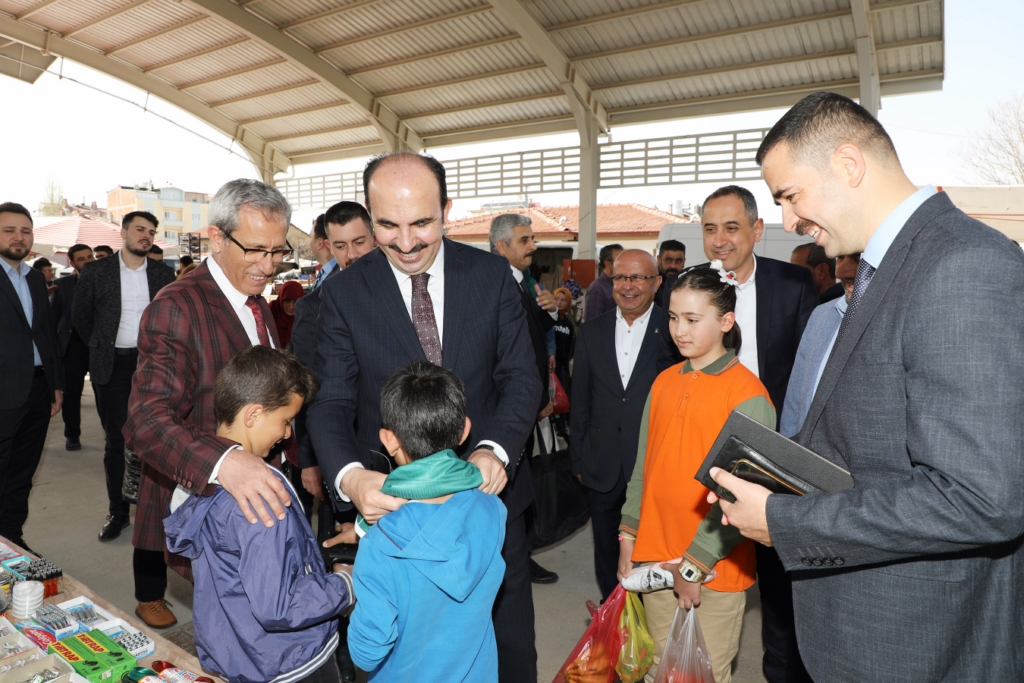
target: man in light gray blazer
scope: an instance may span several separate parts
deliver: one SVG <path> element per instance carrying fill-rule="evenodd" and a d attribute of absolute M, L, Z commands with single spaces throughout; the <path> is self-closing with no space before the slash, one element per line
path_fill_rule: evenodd
<path fill-rule="evenodd" d="M 883 128 L 860 106 L 834 93 L 813 93 L 792 108 L 765 137 L 757 156 L 769 188 L 783 210 L 784 227 L 815 238 L 830 256 L 862 252 L 851 302 L 797 441 L 851 472 L 856 486 L 839 494 L 777 495 L 717 470 L 715 480 L 737 496 L 737 504 L 722 503 L 725 519 L 751 538 L 775 546 L 786 569 L 793 572 L 793 598 L 799 648 L 809 674 L 818 682 L 1024 681 L 1024 468 L 1024 297 L 1024 253 L 1008 239 L 956 209 L 945 194 L 911 185 Z"/>

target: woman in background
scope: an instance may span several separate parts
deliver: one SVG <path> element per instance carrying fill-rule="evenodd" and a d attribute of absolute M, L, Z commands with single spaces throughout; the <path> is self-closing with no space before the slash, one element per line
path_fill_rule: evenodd
<path fill-rule="evenodd" d="M 295 301 L 304 295 L 303 287 L 297 281 L 291 280 L 283 284 L 275 301 L 271 302 L 270 306 L 278 332 L 281 348 L 287 348 L 290 341 L 291 333 L 294 322 Z"/>

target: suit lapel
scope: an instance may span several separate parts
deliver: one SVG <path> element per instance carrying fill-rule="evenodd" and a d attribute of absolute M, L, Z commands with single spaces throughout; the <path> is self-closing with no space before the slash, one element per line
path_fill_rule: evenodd
<path fill-rule="evenodd" d="M 618 389 L 622 389 L 621 378 L 618 368 L 618 362 L 615 344 L 616 339 L 617 314 L 613 308 L 613 311 L 601 317 L 598 321 L 606 326 L 600 335 L 606 365 L 615 379 L 613 385 Z"/>
<path fill-rule="evenodd" d="M 120 250 L 101 262 L 105 264 L 110 261 L 109 265 L 103 265 L 112 273 L 101 280 L 107 282 L 109 290 L 107 296 L 109 303 L 105 304 L 109 306 L 113 310 L 117 311 L 119 316 L 122 309 L 120 269 L 121 265 L 121 259 Z"/>
<path fill-rule="evenodd" d="M 41 330 L 45 323 L 45 317 L 49 315 L 49 310 L 48 290 L 46 285 L 45 278 L 40 271 L 32 271 L 29 274 L 29 278 L 28 282 L 33 304 L 33 317 L 32 330 Z M 33 273 L 38 273 L 40 277 L 38 279 L 34 278 Z"/>
<path fill-rule="evenodd" d="M 426 358 L 405 304 L 398 283 L 388 259 L 380 248 L 375 252 L 362 258 L 376 257 L 364 271 L 364 277 L 375 301 L 378 303 L 388 323 L 406 351 L 412 358 L 422 360 Z"/>
<path fill-rule="evenodd" d="M 652 311 L 651 311 L 641 348 L 625 391 L 629 391 L 645 366 L 655 361 L 657 348 L 659 340 L 659 326 L 661 318 L 661 309 L 655 304 Z"/>
<path fill-rule="evenodd" d="M 0 290 L 3 290 L 10 300 L 15 310 L 17 315 L 26 327 L 31 327 L 25 315 L 22 303 L 6 271 L 3 271 L 3 277 L 0 277 Z"/>
<path fill-rule="evenodd" d="M 761 272 L 755 274 L 756 300 L 756 331 L 758 364 L 762 377 L 768 364 L 766 355 L 769 344 L 769 333 L 774 301 L 775 283 L 770 262 L 766 259 L 758 259 L 757 270 Z"/>
<path fill-rule="evenodd" d="M 242 350 L 252 345 L 246 332 L 237 314 L 213 277 L 205 261 L 193 271 L 195 276 L 199 281 L 200 287 L 208 303 L 213 307 L 220 308 L 222 315 L 220 319 L 226 322 L 225 330 L 234 349 Z M 264 304 L 264 310 L 269 314 L 269 307 Z M 272 316 L 264 319 L 272 321 Z"/>
<path fill-rule="evenodd" d="M 445 238 L 442 247 L 445 251 L 444 282 L 444 326 L 442 344 L 442 366 L 453 371 L 458 354 L 466 313 L 469 308 L 468 300 L 469 292 L 466 269 L 464 263 L 462 247 Z"/>
<path fill-rule="evenodd" d="M 162 284 L 158 281 L 159 271 L 154 265 L 156 262 L 146 263 L 147 280 L 149 291 L 149 300 L 152 301 L 158 292 Z"/>

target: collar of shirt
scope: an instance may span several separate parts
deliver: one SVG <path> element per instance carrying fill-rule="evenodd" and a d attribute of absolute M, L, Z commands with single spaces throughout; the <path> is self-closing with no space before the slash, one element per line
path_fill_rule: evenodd
<path fill-rule="evenodd" d="M 20 261 L 17 269 L 12 266 L 4 259 L 0 259 L 0 264 L 2 264 L 9 277 L 13 275 L 17 275 L 21 277 L 25 277 L 31 269 L 29 265 L 23 261 Z"/>
<path fill-rule="evenodd" d="M 637 324 L 644 325 L 647 323 L 652 313 L 654 306 L 653 301 L 646 312 L 633 321 L 631 326 L 625 319 L 620 309 L 616 306 L 616 322 L 625 324 L 629 327 L 632 327 Z"/>
<path fill-rule="evenodd" d="M 845 314 L 848 306 L 848 302 L 845 293 L 845 287 L 844 289 L 844 294 L 836 299 L 835 309 L 837 312 L 841 319 Z"/>
<path fill-rule="evenodd" d="M 737 289 L 742 291 L 748 287 L 754 282 L 756 277 L 757 261 L 756 255 L 752 254 L 751 256 L 754 261 L 754 268 L 750 276 L 746 282 L 737 285 Z"/>
<path fill-rule="evenodd" d="M 129 269 L 123 259 L 123 250 L 117 251 L 119 265 L 122 272 L 137 273 L 146 271 L 148 266 L 148 257 L 143 259 L 142 265 L 136 269 Z"/>
<path fill-rule="evenodd" d="M 434 261 L 425 273 L 430 275 L 428 282 L 443 283 L 444 279 L 444 256 L 445 248 L 443 239 Z M 407 282 L 411 284 L 411 276 L 401 271 L 388 258 L 388 263 L 395 275 L 400 287 Z M 388 248 L 381 246 L 382 250 Z"/>
<path fill-rule="evenodd" d="M 690 359 L 686 360 L 678 374 L 683 374 L 691 372 L 700 372 L 709 375 L 719 375 L 726 370 L 732 367 L 733 362 L 737 358 L 735 353 L 732 349 L 727 349 L 726 353 L 722 356 L 698 371 L 694 370 Z"/>
<path fill-rule="evenodd" d="M 336 259 L 332 258 L 331 260 L 324 264 L 321 268 L 320 272 L 322 272 L 325 279 L 334 269 L 338 267 L 338 263 Z"/>
<path fill-rule="evenodd" d="M 875 231 L 860 257 L 877 270 L 896 237 L 913 214 L 923 203 L 937 192 L 933 186 L 929 185 L 921 188 L 905 200 L 888 215 Z"/>
<path fill-rule="evenodd" d="M 517 283 L 521 285 L 525 277 L 524 273 L 509 264 L 512 271 L 513 276 Z"/>
<path fill-rule="evenodd" d="M 212 276 L 233 309 L 239 312 L 247 308 L 246 303 L 248 299 L 248 295 L 236 290 L 212 255 L 205 260 Z"/>

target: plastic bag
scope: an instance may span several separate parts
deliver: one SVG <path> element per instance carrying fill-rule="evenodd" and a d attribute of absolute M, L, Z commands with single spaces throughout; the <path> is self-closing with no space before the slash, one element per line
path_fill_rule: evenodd
<path fill-rule="evenodd" d="M 677 608 L 667 639 L 664 651 L 660 661 L 655 683 L 714 683 L 711 658 L 702 634 L 696 614 L 696 609 L 685 610 Z"/>
<path fill-rule="evenodd" d="M 638 595 L 633 592 L 627 592 L 626 602 L 620 620 L 620 629 L 625 635 L 616 667 L 616 672 L 622 683 L 636 683 L 643 679 L 653 663 L 654 651 L 654 643 L 647 626 L 645 609 Z"/>
<path fill-rule="evenodd" d="M 554 370 L 549 370 L 549 385 L 554 415 L 561 415 L 570 412 L 570 405 L 569 398 Z"/>
<path fill-rule="evenodd" d="M 587 605 L 591 612 L 593 620 L 551 683 L 614 683 L 616 679 L 616 666 L 625 636 L 619 626 L 621 617 L 626 600 L 626 592 L 618 585 L 602 606 L 598 608 L 589 600 Z"/>

